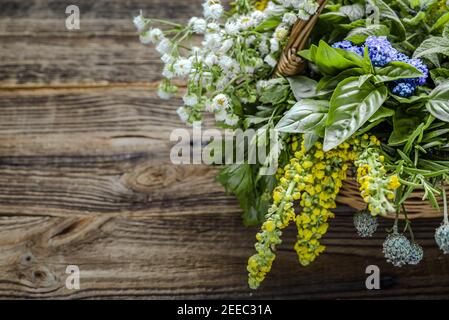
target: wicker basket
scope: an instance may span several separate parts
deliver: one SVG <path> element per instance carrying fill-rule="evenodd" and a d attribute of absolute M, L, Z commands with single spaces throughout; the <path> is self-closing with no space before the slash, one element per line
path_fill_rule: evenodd
<path fill-rule="evenodd" d="M 307 46 L 310 34 L 317 22 L 320 14 L 325 6 L 327 0 L 318 0 L 319 7 L 316 14 L 306 21 L 300 20 L 293 26 L 289 40 L 281 56 L 275 71 L 275 75 L 282 76 L 291 76 L 303 73 L 307 66 L 307 62 L 296 54 Z M 407 214 L 409 219 L 422 218 L 433 218 L 442 216 L 442 212 L 433 208 L 428 201 L 423 201 L 423 191 L 417 190 L 412 193 L 405 203 Z M 367 207 L 360 195 L 359 184 L 350 173 L 348 178 L 345 182 L 340 190 L 337 202 L 341 204 L 345 204 L 353 208 L 360 210 Z M 440 208 L 443 204 L 443 200 L 439 197 Z M 387 217 L 395 218 L 395 214 L 393 213 Z M 404 219 L 403 214 L 399 218 Z M 449 188 L 447 190 L 449 194 Z"/>

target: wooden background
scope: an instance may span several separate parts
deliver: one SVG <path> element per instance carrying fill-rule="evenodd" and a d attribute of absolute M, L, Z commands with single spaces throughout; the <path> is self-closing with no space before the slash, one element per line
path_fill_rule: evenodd
<path fill-rule="evenodd" d="M 292 246 L 295 238 L 294 227 L 287 230 L 272 272 L 260 290 L 251 292 L 246 285 L 246 260 L 253 252 L 255 229 L 242 227 L 238 204 L 214 179 L 217 170 L 204 166 L 174 166 L 169 163 L 169 134 L 173 128 L 184 128 L 175 111 L 180 101 L 163 102 L 156 97 L 154 89 L 162 66 L 154 50 L 139 43 L 130 19 L 142 8 L 146 15 L 185 21 L 191 16 L 199 14 L 201 1 L 165 0 L 96 0 L 59 1 L 53 0 L 0 0 L 0 298 L 322 298 L 449 298 L 449 257 L 443 256 L 434 243 L 433 236 L 438 220 L 419 221 L 415 225 L 416 236 L 425 249 L 425 260 L 417 267 L 395 268 L 385 263 L 380 248 L 386 232 L 380 232 L 372 239 L 358 239 L 352 227 L 352 210 L 340 207 L 325 240 L 328 250 L 310 267 L 304 268 L 298 265 Z M 74 3 L 81 9 L 81 31 L 65 30 L 65 6 Z M 365 290 L 365 268 L 372 263 L 381 268 L 381 291 Z M 81 289 L 72 291 L 65 288 L 66 268 L 71 263 L 81 268 Z M 382 230 L 390 226 L 391 221 L 382 221 Z"/>

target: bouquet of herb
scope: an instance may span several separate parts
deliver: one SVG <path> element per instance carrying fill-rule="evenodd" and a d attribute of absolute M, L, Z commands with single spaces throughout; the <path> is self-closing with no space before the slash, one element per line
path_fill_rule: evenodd
<path fill-rule="evenodd" d="M 299 21 L 309 21 L 316 13 L 319 6 L 314 0 L 276 0 L 270 1 L 236 0 L 227 11 L 218 0 L 205 0 L 203 17 L 194 17 L 185 25 L 137 16 L 134 20 L 143 44 L 153 43 L 161 54 L 164 63 L 163 78 L 158 91 L 161 98 L 168 99 L 178 90 L 173 81 L 176 77 L 186 83 L 183 106 L 178 109 L 179 116 L 189 125 L 202 120 L 204 114 L 212 114 L 220 128 L 276 130 L 281 142 L 268 156 L 276 157 L 279 169 L 271 175 L 262 174 L 265 164 L 242 163 L 225 166 L 217 178 L 241 203 L 245 225 L 262 224 L 255 247 L 256 253 L 248 259 L 249 286 L 256 289 L 270 270 L 275 257 L 275 248 L 281 241 L 282 230 L 294 221 L 299 232 L 294 248 L 302 265 L 307 266 L 326 249 L 319 241 L 327 230 L 337 196 L 348 175 L 358 181 L 366 209 L 355 214 L 353 222 L 360 237 L 370 237 L 377 229 L 377 216 L 397 215 L 382 248 L 388 262 L 396 266 L 419 263 L 423 256 L 423 250 L 415 241 L 405 205 L 407 198 L 416 190 L 423 190 L 423 199 L 439 209 L 438 196 L 444 199 L 444 221 L 435 234 L 436 243 L 445 253 L 449 253 L 449 226 L 445 188 L 449 175 L 449 11 L 446 0 L 329 0 L 309 38 L 307 48 L 295 53 L 309 63 L 304 74 L 286 78 L 273 72 L 289 39 L 291 27 Z M 253 143 L 262 148 L 268 147 L 266 136 L 258 135 Z M 204 37 L 200 46 L 190 46 L 188 39 Z M 405 215 L 405 228 L 399 230 L 398 215 Z M 404 235 L 407 230 L 411 240 Z"/>

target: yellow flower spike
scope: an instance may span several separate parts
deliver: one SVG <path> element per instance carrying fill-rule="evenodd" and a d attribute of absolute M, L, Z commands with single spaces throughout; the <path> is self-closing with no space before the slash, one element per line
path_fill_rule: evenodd
<path fill-rule="evenodd" d="M 307 160 L 303 162 L 302 166 L 304 169 L 308 169 L 312 167 L 313 166 L 313 162 Z"/>
<path fill-rule="evenodd" d="M 401 186 L 398 176 L 394 175 L 390 177 L 390 181 L 388 185 L 388 188 L 391 190 L 395 190 Z"/>
<path fill-rule="evenodd" d="M 255 3 L 255 8 L 260 11 L 264 11 L 266 8 L 269 0 L 260 0 Z"/>
<path fill-rule="evenodd" d="M 298 142 L 296 141 L 294 142 L 293 142 L 291 146 L 292 150 L 292 151 L 296 151 L 298 147 Z"/>
<path fill-rule="evenodd" d="M 318 159 L 323 159 L 324 157 L 324 152 L 320 150 L 319 150 L 315 152 L 314 157 Z"/>
<path fill-rule="evenodd" d="M 265 222 L 263 227 L 266 231 L 270 232 L 273 232 L 275 228 L 275 223 L 273 222 L 275 221 L 269 220 Z"/>

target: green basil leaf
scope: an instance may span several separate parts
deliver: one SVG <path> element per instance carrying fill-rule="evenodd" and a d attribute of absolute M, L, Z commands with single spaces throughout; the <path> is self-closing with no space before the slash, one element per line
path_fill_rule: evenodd
<path fill-rule="evenodd" d="M 411 26 L 418 26 L 424 20 L 426 16 L 425 12 L 421 11 L 417 14 L 417 15 L 411 18 L 405 18 L 404 17 L 403 22 Z"/>
<path fill-rule="evenodd" d="M 421 122 L 421 119 L 418 117 L 414 117 L 407 114 L 399 109 L 398 109 L 395 114 L 393 118 L 393 130 L 389 138 L 388 143 L 391 146 L 396 146 L 401 145 L 406 143 L 410 135 L 414 132 Z"/>
<path fill-rule="evenodd" d="M 277 85 L 275 86 L 274 86 L 268 90 L 264 90 L 261 95 L 260 98 L 260 102 L 264 103 L 265 104 L 274 104 L 272 105 L 278 104 L 285 100 L 288 97 L 289 93 L 289 86 L 287 85 Z"/>
<path fill-rule="evenodd" d="M 280 24 L 282 20 L 281 16 L 272 16 L 263 22 L 254 29 L 255 32 L 262 32 L 260 33 L 267 32 L 273 30 Z"/>
<path fill-rule="evenodd" d="M 327 124 L 329 126 L 325 129 L 324 150 L 327 151 L 333 149 L 347 139 L 369 120 L 382 105 L 385 101 L 388 95 L 388 89 L 384 86 L 377 87 L 369 82 L 365 82 L 362 87 L 359 87 L 360 77 L 351 77 L 341 82 L 335 90 L 330 102 L 330 107 Z"/>
<path fill-rule="evenodd" d="M 352 68 L 343 71 L 337 75 L 335 76 L 326 76 L 322 77 L 318 83 L 317 88 L 318 91 L 325 90 L 331 90 L 335 89 L 338 84 L 349 77 L 355 76 L 362 75 L 364 74 L 364 70 L 361 68 Z"/>
<path fill-rule="evenodd" d="M 438 19 L 434 24 L 431 29 L 431 31 L 434 31 L 439 29 L 445 26 L 449 23 L 449 12 L 447 12 Z"/>
<path fill-rule="evenodd" d="M 311 45 L 309 49 L 301 50 L 303 51 L 298 52 L 298 55 L 309 61 L 315 61 L 318 47 L 315 45 Z"/>
<path fill-rule="evenodd" d="M 429 99 L 426 104 L 427 109 L 434 117 L 446 122 L 449 122 L 449 82 L 445 82 L 436 87 L 429 95 Z"/>
<path fill-rule="evenodd" d="M 318 126 L 322 126 L 325 124 L 329 107 L 329 101 L 321 100 L 302 99 L 295 104 L 291 109 L 287 111 L 283 117 L 278 123 L 275 128 L 281 132 L 296 133 L 302 133 L 316 130 Z"/>
<path fill-rule="evenodd" d="M 296 76 L 287 78 L 290 84 L 290 87 L 297 101 L 302 99 L 313 98 L 317 97 L 322 96 L 330 92 L 329 90 L 326 92 L 317 92 L 317 83 L 316 81 L 305 76 Z"/>
<path fill-rule="evenodd" d="M 376 67 L 375 70 L 376 74 L 375 79 L 376 77 L 376 83 L 391 81 L 408 78 L 415 78 L 422 77 L 423 73 L 415 67 L 407 63 L 398 61 L 390 62 L 390 63 L 384 67 L 380 68 Z"/>
<path fill-rule="evenodd" d="M 361 65 L 357 61 L 358 58 L 356 58 L 357 54 L 346 51 L 341 49 L 335 49 L 330 46 L 325 42 L 321 40 L 317 49 L 316 56 L 313 62 L 317 65 L 321 72 L 328 75 L 335 75 L 344 70 L 355 67 L 360 67 Z"/>
<path fill-rule="evenodd" d="M 416 49 L 413 55 L 414 59 L 415 58 L 423 57 L 432 59 L 432 55 L 437 54 L 441 54 L 449 56 L 449 39 L 441 37 L 430 37 L 422 42 L 420 46 Z"/>
<path fill-rule="evenodd" d="M 369 122 L 375 122 L 379 120 L 384 118 L 388 118 L 394 116 L 395 112 L 394 110 L 384 107 L 380 107 L 376 112 L 369 120 Z"/>
<path fill-rule="evenodd" d="M 348 40 L 356 44 L 360 44 L 364 43 L 367 37 L 372 36 L 387 36 L 391 33 L 388 27 L 384 25 L 380 24 L 374 24 L 364 27 L 359 27 L 354 29 L 349 32 L 347 38 L 346 36 L 346 40 Z"/>
<path fill-rule="evenodd" d="M 437 68 L 430 70 L 431 79 L 436 83 L 434 84 L 439 85 L 449 79 L 449 69 L 445 68 Z"/>
<path fill-rule="evenodd" d="M 319 17 L 320 21 L 326 22 L 327 24 L 331 24 L 333 25 L 338 24 L 342 24 L 350 22 L 349 18 L 344 13 L 340 12 L 329 12 L 325 13 L 321 13 Z"/>

